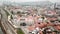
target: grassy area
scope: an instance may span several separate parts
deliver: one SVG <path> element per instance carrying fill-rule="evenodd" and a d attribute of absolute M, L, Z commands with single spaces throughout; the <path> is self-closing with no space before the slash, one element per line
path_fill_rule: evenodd
<path fill-rule="evenodd" d="M 24 33 L 19 27 L 17 30 L 17 34 L 24 34 Z"/>

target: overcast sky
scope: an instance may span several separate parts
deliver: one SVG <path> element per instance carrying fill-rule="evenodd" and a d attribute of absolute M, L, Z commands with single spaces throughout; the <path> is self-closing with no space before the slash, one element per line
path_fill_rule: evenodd
<path fill-rule="evenodd" d="M 56 1 L 58 0 L 0 0 L 1 1 L 5 1 L 16 2 L 31 2 L 42 1 L 47 1 L 56 2 L 60 2 L 60 0 Z"/>

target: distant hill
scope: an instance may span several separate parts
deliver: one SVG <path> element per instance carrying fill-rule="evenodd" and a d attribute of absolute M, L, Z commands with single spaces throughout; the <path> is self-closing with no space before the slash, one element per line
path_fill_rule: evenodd
<path fill-rule="evenodd" d="M 28 2 L 18 4 L 20 5 L 26 5 L 37 6 L 43 6 L 41 7 L 46 6 L 44 7 L 48 6 L 53 5 L 53 3 L 48 1 L 41 1 L 37 2 Z"/>
<path fill-rule="evenodd" d="M 45 6 L 54 4 L 48 1 L 40 1 L 38 2 L 24 2 L 20 3 L 14 2 L 5 2 L 3 3 L 10 5 L 8 4 L 15 5 L 21 5 L 28 6 L 26 5 L 37 6 Z"/>
<path fill-rule="evenodd" d="M 41 5 L 44 4 L 42 5 L 47 4 L 53 4 L 51 2 L 47 1 L 40 1 L 38 2 L 29 2 L 21 3 L 21 5 Z"/>

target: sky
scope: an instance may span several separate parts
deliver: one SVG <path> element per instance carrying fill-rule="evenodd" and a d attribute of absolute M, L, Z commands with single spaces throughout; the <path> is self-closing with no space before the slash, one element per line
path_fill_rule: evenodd
<path fill-rule="evenodd" d="M 60 2 L 60 0 L 56 1 L 58 0 L 0 0 L 0 1 L 4 2 L 2 1 L 14 2 L 35 2 L 38 1 L 36 2 L 41 1 L 47 1 L 56 2 Z"/>

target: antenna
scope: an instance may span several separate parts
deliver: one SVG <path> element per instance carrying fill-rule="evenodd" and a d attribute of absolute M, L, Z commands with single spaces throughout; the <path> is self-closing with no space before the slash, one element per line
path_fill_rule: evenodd
<path fill-rule="evenodd" d="M 56 13 L 56 2 L 54 5 L 54 10 Z"/>

